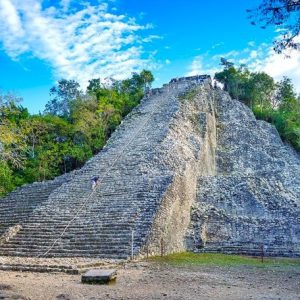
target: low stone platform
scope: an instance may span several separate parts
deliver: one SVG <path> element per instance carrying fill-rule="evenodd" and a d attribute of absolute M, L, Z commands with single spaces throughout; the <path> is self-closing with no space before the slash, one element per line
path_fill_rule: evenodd
<path fill-rule="evenodd" d="M 49 258 L 13 257 L 0 257 L 0 270 L 5 271 L 22 271 L 46 273 L 55 272 L 61 272 L 74 275 L 86 272 L 90 269 L 100 267 L 104 269 L 109 269 L 119 267 L 123 265 L 127 261 L 121 260 L 105 260 L 86 258 Z"/>
<path fill-rule="evenodd" d="M 115 280 L 117 275 L 117 270 L 113 269 L 106 269 L 108 270 L 100 269 L 93 269 L 91 270 L 90 270 L 83 275 L 82 276 L 82 280 L 81 278 L 82 283 L 93 284 L 106 284 L 110 282 Z"/>

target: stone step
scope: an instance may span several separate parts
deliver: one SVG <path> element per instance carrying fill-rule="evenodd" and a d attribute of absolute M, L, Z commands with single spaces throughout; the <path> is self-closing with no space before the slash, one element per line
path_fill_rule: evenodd
<path fill-rule="evenodd" d="M 90 241 L 94 240 L 95 241 L 109 242 L 118 241 L 116 242 L 130 240 L 132 235 L 131 232 L 127 234 L 121 235 L 117 232 L 114 234 L 101 235 L 99 234 L 67 234 L 62 236 L 58 234 L 37 236 L 31 235 L 30 234 L 26 235 L 17 235 L 9 240 L 7 243 L 14 243 L 25 242 L 23 243 L 33 242 L 38 243 L 43 241 L 46 245 L 49 241 L 47 240 L 54 240 L 59 238 L 61 240 L 68 240 L 71 242 L 76 241 L 80 241 L 84 240 L 86 241 Z M 142 238 L 146 234 L 141 234 L 134 231 L 134 239 L 138 239 Z"/>
<path fill-rule="evenodd" d="M 246 247 L 242 248 L 234 247 L 215 247 L 217 248 L 210 247 L 206 247 L 198 250 L 194 252 L 203 253 L 218 253 L 231 254 L 248 255 L 257 256 L 261 256 L 262 253 L 261 248 L 252 248 Z M 288 257 L 300 257 L 300 251 L 294 250 L 289 251 L 288 252 L 286 248 L 276 248 L 270 249 L 268 248 L 265 252 L 265 256 L 269 256 Z"/>
<path fill-rule="evenodd" d="M 103 224 L 85 225 L 87 226 L 82 225 L 70 224 L 67 229 L 68 232 L 72 232 L 73 230 L 81 232 L 93 232 L 95 231 L 100 233 L 103 232 L 115 232 L 113 231 L 117 230 L 120 232 L 124 232 L 131 231 L 133 228 L 134 223 L 130 224 L 123 224 L 119 223 L 121 224 L 114 224 L 112 227 L 111 224 Z M 41 231 L 42 228 L 44 232 L 53 232 L 57 233 L 61 232 L 65 229 L 68 224 L 41 224 L 38 226 L 33 226 L 29 227 L 24 225 L 23 229 L 19 232 L 20 234 L 28 232 L 33 232 L 43 234 Z"/>
<path fill-rule="evenodd" d="M 60 231 L 56 231 L 38 235 L 33 231 L 21 231 L 15 236 L 10 239 L 16 240 L 33 239 L 31 240 L 47 239 L 62 236 L 63 239 L 84 239 L 93 238 L 106 239 L 104 240 L 111 239 L 115 239 L 117 240 L 126 238 L 131 237 L 133 231 L 134 236 L 140 236 L 142 231 L 145 233 L 146 228 L 141 227 L 139 230 L 129 230 L 121 232 L 119 230 L 102 232 L 104 231 L 79 231 L 74 230 L 73 232 L 69 231 L 64 232 Z"/>
<path fill-rule="evenodd" d="M 59 241 L 55 244 L 51 243 L 44 244 L 31 244 L 27 243 L 21 244 L 15 244 L 11 243 L 2 245 L 1 250 L 5 251 L 16 250 L 16 249 L 21 250 L 28 251 L 34 250 L 47 251 L 52 245 L 54 249 L 58 249 L 64 251 L 64 250 L 68 251 L 77 250 L 90 250 L 88 249 L 99 250 L 101 253 L 101 249 L 104 251 L 114 250 L 121 251 L 128 250 L 131 245 L 131 241 L 129 240 L 122 243 L 101 243 L 100 241 L 98 244 L 96 239 L 93 243 L 87 244 L 88 243 L 83 243 L 67 242 Z"/>
<path fill-rule="evenodd" d="M 25 252 L 25 250 L 21 251 L 17 251 L 3 252 L 0 249 L 0 255 L 4 256 L 8 256 L 29 257 L 78 257 L 91 258 L 112 259 L 128 259 L 130 256 L 130 254 L 108 253 L 101 253 L 89 251 L 73 251 L 75 250 L 68 252 L 56 251 L 52 251 L 46 255 L 44 255 L 44 252 L 32 251 Z"/>
<path fill-rule="evenodd" d="M 111 237 L 107 238 L 100 237 L 95 235 L 96 236 L 89 236 L 89 238 L 85 238 L 84 236 L 80 239 L 77 238 L 77 236 L 69 237 L 71 236 L 62 237 L 56 236 L 58 237 L 51 236 L 50 238 L 50 235 L 46 241 L 45 239 L 47 238 L 43 237 L 36 238 L 32 237 L 16 237 L 12 239 L 3 245 L 1 247 L 5 247 L 9 245 L 21 245 L 26 244 L 30 246 L 31 245 L 37 245 L 41 244 L 46 245 L 50 245 L 52 244 L 54 240 L 59 239 L 60 242 L 63 243 L 67 242 L 69 244 L 83 244 L 87 243 L 92 244 L 92 243 L 99 244 L 109 244 L 112 246 L 116 245 L 120 245 L 122 243 L 127 243 L 132 240 L 131 239 L 131 234 L 126 237 L 115 238 Z M 137 239 L 140 237 L 136 236 L 133 238 Z"/>
<path fill-rule="evenodd" d="M 52 266 L 32 265 L 34 266 L 28 265 L 4 265 L 0 264 L 0 270 L 5 271 L 25 272 L 32 272 L 47 273 L 56 272 L 54 273 L 61 272 L 66 273 L 72 275 L 78 275 L 80 271 L 78 269 L 69 267 L 67 266 Z"/>

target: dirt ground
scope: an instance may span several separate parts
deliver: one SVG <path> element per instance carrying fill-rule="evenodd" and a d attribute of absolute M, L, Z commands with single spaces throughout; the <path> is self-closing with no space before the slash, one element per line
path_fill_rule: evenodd
<path fill-rule="evenodd" d="M 133 263 L 119 269 L 116 283 L 108 285 L 91 285 L 81 284 L 81 275 L 69 275 L 62 273 L 41 273 L 0 271 L 0 299 L 26 299 L 37 300 L 58 299 L 62 300 L 85 299 L 93 300 L 100 299 L 176 299 L 180 300 L 199 299 L 300 299 L 300 267 L 269 267 L 265 268 L 245 266 L 225 267 L 210 266 L 178 267 L 147 262 L 147 263 Z"/>

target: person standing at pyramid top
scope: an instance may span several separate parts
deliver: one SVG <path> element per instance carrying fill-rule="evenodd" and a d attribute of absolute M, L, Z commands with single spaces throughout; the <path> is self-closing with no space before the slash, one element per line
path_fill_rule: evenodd
<path fill-rule="evenodd" d="M 99 176 L 95 176 L 91 179 L 92 187 L 92 191 L 94 192 L 95 191 L 97 186 L 99 183 Z"/>

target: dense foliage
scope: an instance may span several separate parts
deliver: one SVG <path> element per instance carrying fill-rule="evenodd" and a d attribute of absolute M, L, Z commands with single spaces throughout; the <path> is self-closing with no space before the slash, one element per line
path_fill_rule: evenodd
<path fill-rule="evenodd" d="M 248 10 L 249 16 L 252 20 L 252 25 L 260 24 L 261 28 L 265 28 L 269 26 L 275 26 L 280 31 L 280 35 L 278 39 L 274 42 L 274 50 L 279 53 L 288 48 L 293 49 L 300 49 L 300 45 L 299 40 L 296 39 L 300 32 L 300 0 L 262 0 L 260 4 L 256 8 Z"/>
<path fill-rule="evenodd" d="M 98 79 L 90 80 L 86 92 L 81 91 L 78 83 L 72 80 L 61 79 L 50 91 L 51 98 L 43 114 L 31 115 L 28 110 L 20 105 L 20 99 L 11 94 L 0 94 L 0 196 L 23 184 L 49 179 L 82 166 L 88 159 L 99 151 L 105 144 L 107 140 L 121 121 L 140 101 L 144 94 L 145 90 L 149 88 L 154 79 L 150 71 L 144 70 L 140 74 L 134 73 L 131 78 L 121 81 L 110 80 L 110 82 L 105 84 Z"/>
<path fill-rule="evenodd" d="M 273 78 L 263 72 L 250 72 L 246 66 L 235 67 L 234 64 L 222 58 L 223 71 L 215 74 L 215 79 L 224 84 L 224 89 L 234 98 L 249 106 L 255 114 L 257 118 L 267 121 L 275 125 L 283 139 L 293 145 L 296 150 L 300 151 L 300 96 L 297 96 L 290 78 L 285 77 L 279 82 L 276 83 Z"/>

